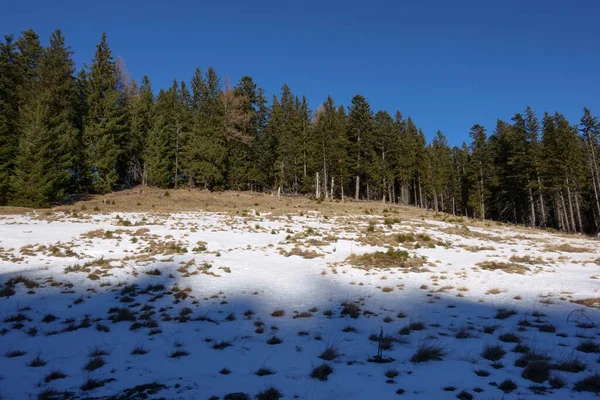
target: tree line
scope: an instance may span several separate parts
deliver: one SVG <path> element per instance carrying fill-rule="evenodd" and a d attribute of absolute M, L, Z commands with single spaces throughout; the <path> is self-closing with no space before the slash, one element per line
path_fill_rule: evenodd
<path fill-rule="evenodd" d="M 8 34 L 0 44 L 0 204 L 39 207 L 54 204 L 70 193 L 103 193 L 140 184 L 164 188 L 197 187 L 212 190 L 280 190 L 285 193 L 310 194 L 323 199 L 360 199 L 409 204 L 446 213 L 577 232 L 597 232 L 600 225 L 600 123 L 586 107 L 578 124 L 571 124 L 562 114 L 545 112 L 540 120 L 530 106 L 507 121 L 499 120 L 491 133 L 478 123 L 471 128 L 468 142 L 452 148 L 440 130 L 429 144 L 410 116 L 373 109 L 362 95 L 353 96 L 349 108 L 336 104 L 330 96 L 314 110 L 284 83 L 280 95 L 268 100 L 263 90 L 247 75 L 234 85 L 222 81 L 212 66 L 203 72 L 197 68 L 188 82 L 174 80 L 172 86 L 155 92 L 147 75 L 139 83 L 129 77 L 121 60 L 113 57 L 104 33 L 90 65 L 76 72 L 71 50 L 60 30 L 53 32 L 45 48 L 34 30 L 27 30 L 17 38 Z"/>

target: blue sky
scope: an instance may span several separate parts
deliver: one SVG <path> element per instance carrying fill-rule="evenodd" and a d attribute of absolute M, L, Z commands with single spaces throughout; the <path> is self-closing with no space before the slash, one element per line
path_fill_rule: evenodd
<path fill-rule="evenodd" d="M 223 79 L 228 76 L 234 84 L 242 75 L 250 75 L 272 97 L 285 81 L 297 95 L 305 94 L 314 109 L 330 94 L 338 104 L 349 105 L 353 94 L 363 94 L 375 110 L 401 111 L 405 116 L 411 116 L 430 139 L 439 128 L 454 145 L 468 139 L 469 128 L 476 123 L 483 124 L 491 134 L 498 118 L 507 120 L 530 104 L 540 116 L 546 111 L 561 111 L 573 124 L 579 121 L 584 105 L 600 115 L 600 30 L 598 22 L 600 2 L 584 0 L 458 1 L 429 0 L 419 1 L 178 1 L 124 1 L 107 0 L 99 2 L 33 0 L 26 2 L 12 1 L 4 2 L 0 16 L 0 34 L 17 33 L 32 27 L 45 42 L 54 28 L 61 28 L 74 52 L 78 66 L 89 63 L 102 32 L 106 31 L 113 54 L 122 57 L 134 79 L 148 74 L 155 89 L 169 86 L 174 78 L 188 80 L 197 65 L 203 70 L 212 65 Z"/>

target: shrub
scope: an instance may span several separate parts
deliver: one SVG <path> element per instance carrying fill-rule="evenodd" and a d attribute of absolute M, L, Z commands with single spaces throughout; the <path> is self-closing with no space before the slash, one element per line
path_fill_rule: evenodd
<path fill-rule="evenodd" d="M 481 354 L 481 357 L 488 360 L 493 361 L 497 361 L 504 357 L 506 353 L 506 351 L 499 345 L 486 345 L 483 350 Z"/>
<path fill-rule="evenodd" d="M 333 374 L 333 368 L 329 365 L 326 363 L 324 363 L 319 366 L 315 367 L 314 367 L 310 375 L 312 379 L 318 379 L 321 381 L 327 381 L 328 377 L 332 372 Z"/>
<path fill-rule="evenodd" d="M 441 361 L 445 353 L 442 348 L 436 345 L 423 343 L 425 344 L 420 344 L 415 354 L 411 357 L 410 361 L 414 363 L 418 363 L 430 361 Z"/>
<path fill-rule="evenodd" d="M 490 372 L 482 369 L 479 369 L 474 371 L 474 373 L 478 376 L 482 377 L 486 377 L 490 375 Z"/>
<path fill-rule="evenodd" d="M 228 375 L 232 372 L 227 368 L 222 368 L 219 372 L 220 374 L 224 375 Z"/>

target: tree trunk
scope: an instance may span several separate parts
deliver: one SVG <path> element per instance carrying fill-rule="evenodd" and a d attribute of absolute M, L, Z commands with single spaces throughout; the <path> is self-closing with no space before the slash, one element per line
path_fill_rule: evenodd
<path fill-rule="evenodd" d="M 455 197 L 453 195 L 452 198 L 452 214 L 455 215 L 456 215 L 455 201 Z"/>
<path fill-rule="evenodd" d="M 542 190 L 541 180 L 539 176 L 538 174 L 538 186 L 539 194 L 538 192 L 540 204 L 541 217 L 541 221 L 540 226 L 545 228 L 547 219 L 545 208 L 545 207 Z"/>
<path fill-rule="evenodd" d="M 344 191 L 343 184 L 340 185 L 341 189 L 341 201 L 344 202 Z"/>
<path fill-rule="evenodd" d="M 533 193 L 531 187 L 529 187 L 529 200 L 531 208 L 531 226 L 534 227 L 536 226 L 536 218 L 534 201 L 533 197 Z"/>
<path fill-rule="evenodd" d="M 480 167 L 480 198 L 481 218 L 483 220 L 485 220 L 485 211 L 484 190 L 484 183 L 482 167 Z"/>
<path fill-rule="evenodd" d="M 359 196 L 360 182 L 360 178 L 357 174 L 356 176 L 355 185 L 355 200 L 359 200 Z"/>
<path fill-rule="evenodd" d="M 569 220 L 567 210 L 565 203 L 564 195 L 561 189 L 560 194 L 560 196 L 562 207 L 563 221 L 567 231 L 570 231 Z"/>
<path fill-rule="evenodd" d="M 571 221 L 571 226 L 573 227 L 573 231 L 577 232 L 577 226 L 575 222 L 573 207 L 571 196 L 571 192 L 568 177 L 566 177 L 567 190 L 567 194 L 569 206 L 569 213 Z"/>
<path fill-rule="evenodd" d="M 437 191 L 434 187 L 433 191 L 434 201 L 434 208 L 437 213 L 439 211 L 438 206 L 438 200 Z"/>
<path fill-rule="evenodd" d="M 315 190 L 316 190 L 315 196 L 318 200 L 320 197 L 320 189 L 319 176 L 319 172 L 316 172 L 316 186 Z"/>
<path fill-rule="evenodd" d="M 330 188 L 331 192 L 330 195 L 330 199 L 333 200 L 334 198 L 334 178 L 332 175 L 331 180 L 331 184 Z"/>

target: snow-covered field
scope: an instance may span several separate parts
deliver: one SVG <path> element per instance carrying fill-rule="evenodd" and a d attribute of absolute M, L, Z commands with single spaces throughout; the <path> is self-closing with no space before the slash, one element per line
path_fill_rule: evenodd
<path fill-rule="evenodd" d="M 109 398 L 222 399 L 277 398 L 275 388 L 285 398 L 312 399 L 382 399 L 405 398 L 432 399 L 529 399 L 592 398 L 600 383 L 600 328 L 600 242 L 496 224 L 469 226 L 463 218 L 409 218 L 392 207 L 383 215 L 368 214 L 328 216 L 317 212 L 278 216 L 247 210 L 236 215 L 215 213 L 26 214 L 0 216 L 0 397 L 4 399 L 57 398 Z M 591 375 L 587 385 L 575 385 Z M 381 358 L 376 358 L 381 341 Z"/>

